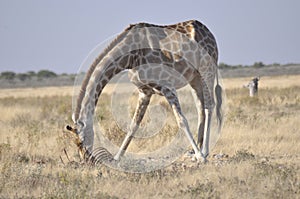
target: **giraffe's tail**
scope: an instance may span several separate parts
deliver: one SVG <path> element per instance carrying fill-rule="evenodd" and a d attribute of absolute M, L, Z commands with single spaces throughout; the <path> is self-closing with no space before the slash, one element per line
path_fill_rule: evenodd
<path fill-rule="evenodd" d="M 218 124 L 218 132 L 220 132 L 222 126 L 223 120 L 223 115 L 222 108 L 223 100 L 222 96 L 223 94 L 223 90 L 220 84 L 219 83 L 218 71 L 216 77 L 217 83 L 215 87 L 216 106 L 217 126 Z"/>

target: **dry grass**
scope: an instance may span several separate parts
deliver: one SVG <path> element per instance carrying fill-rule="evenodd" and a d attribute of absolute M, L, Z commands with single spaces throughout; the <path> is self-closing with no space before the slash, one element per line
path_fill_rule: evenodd
<path fill-rule="evenodd" d="M 262 76 L 259 82 L 259 87 L 262 88 L 286 88 L 300 85 L 300 80 L 299 75 L 292 75 L 288 76 L 286 75 L 284 76 Z M 242 77 L 244 78 L 236 78 L 224 79 L 224 83 L 227 89 L 240 88 L 241 88 L 251 80 L 253 78 L 246 77 Z"/>
<path fill-rule="evenodd" d="M 300 91 L 299 76 L 282 76 L 269 78 L 263 76 L 258 98 L 249 98 L 247 90 L 240 87 L 249 79 L 225 79 L 228 111 L 226 115 L 226 122 L 221 136 L 217 144 L 212 151 L 207 164 L 196 164 L 186 158 L 182 158 L 167 168 L 144 174 L 129 174 L 113 170 L 104 166 L 92 167 L 74 162 L 79 160 L 75 146 L 62 130 L 64 125 L 71 122 L 71 100 L 72 88 L 45 88 L 22 90 L 4 89 L 0 91 L 0 172 L 0 198 L 157 198 L 299 198 L 300 192 L 300 147 L 299 143 L 300 137 L 299 127 L 300 113 Z M 107 106 L 110 93 L 109 89 L 101 102 L 98 112 L 103 121 L 109 121 L 110 115 Z M 153 140 L 144 141 L 146 145 L 161 139 L 167 140 L 175 129 L 172 118 L 168 122 L 169 128 L 161 130 L 166 134 L 161 133 Z M 114 126 L 106 125 L 106 129 L 115 128 L 115 133 L 110 134 L 112 138 L 121 140 L 121 131 Z M 68 150 L 71 161 L 68 161 L 62 150 Z M 136 142 L 131 150 L 136 150 L 142 143 Z M 164 102 L 156 101 L 164 106 Z M 62 155 L 64 163 L 59 159 Z"/>

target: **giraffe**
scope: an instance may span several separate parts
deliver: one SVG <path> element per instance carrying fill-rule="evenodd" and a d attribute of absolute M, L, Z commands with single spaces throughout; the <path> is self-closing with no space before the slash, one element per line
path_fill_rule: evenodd
<path fill-rule="evenodd" d="M 260 79 L 260 77 L 258 76 L 256 77 L 255 77 L 246 85 L 244 85 L 244 87 L 249 89 L 249 96 L 252 97 L 256 96 L 258 93 L 258 82 Z"/>
<path fill-rule="evenodd" d="M 222 114 L 221 110 L 222 100 L 222 89 L 219 84 L 217 64 L 218 60 L 218 51 L 216 41 L 213 35 L 206 26 L 196 20 L 190 20 L 176 24 L 163 26 L 146 23 L 139 23 L 131 25 L 127 28 L 119 35 L 115 39 L 95 60 L 87 72 L 81 86 L 80 92 L 77 99 L 76 107 L 72 115 L 74 126 L 67 125 L 66 129 L 76 135 L 77 144 L 82 154 L 86 154 L 90 159 L 100 159 L 100 157 L 93 153 L 94 136 L 93 121 L 93 117 L 98 99 L 102 91 L 108 82 L 115 76 L 122 71 L 129 70 L 130 81 L 137 86 L 139 93 L 139 97 L 136 109 L 128 132 L 118 152 L 111 158 L 117 161 L 123 156 L 142 120 L 150 101 L 152 94 L 158 94 L 164 96 L 167 100 L 173 111 L 178 125 L 183 131 L 188 139 L 194 151 L 194 159 L 205 162 L 209 152 L 210 126 L 213 109 L 216 109 L 219 131 L 222 123 Z M 181 88 L 188 84 L 191 86 L 197 107 L 198 115 L 198 138 L 196 142 L 191 133 L 189 127 L 188 122 L 182 112 L 177 96 L 176 89 Z"/>

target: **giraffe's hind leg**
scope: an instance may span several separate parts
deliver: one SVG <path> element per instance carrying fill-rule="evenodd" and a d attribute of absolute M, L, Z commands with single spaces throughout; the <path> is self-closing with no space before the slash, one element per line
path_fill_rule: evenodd
<path fill-rule="evenodd" d="M 197 144 L 199 147 L 203 147 L 202 146 L 204 135 L 205 116 L 204 105 L 204 98 L 202 89 L 203 89 L 202 83 L 200 75 L 198 76 L 196 76 L 190 83 L 191 86 L 193 90 L 192 94 L 193 94 L 195 104 L 197 109 L 198 117 L 198 135 Z"/>
<path fill-rule="evenodd" d="M 210 134 L 211 128 L 211 124 L 212 112 L 214 108 L 214 100 L 212 95 L 209 95 L 209 100 L 205 100 L 205 105 L 203 102 L 200 110 L 201 111 L 200 116 L 202 118 L 199 124 L 198 137 L 198 143 L 202 153 L 205 156 L 203 157 L 207 157 L 209 153 Z"/>
<path fill-rule="evenodd" d="M 194 78 L 190 83 L 190 84 L 194 91 L 195 100 L 199 116 L 198 117 L 198 144 L 201 149 L 201 152 L 205 158 L 208 156 L 209 152 L 210 132 L 211 122 L 212 113 L 214 106 L 214 97 L 210 88 L 209 87 L 201 77 L 200 74 Z"/>
<path fill-rule="evenodd" d="M 208 108 L 210 109 L 205 109 L 205 118 L 206 116 L 205 122 L 204 133 L 203 140 L 203 144 L 201 148 L 201 151 L 205 158 L 206 157 L 207 157 L 209 153 L 209 148 L 210 136 L 210 132 L 211 122 L 212 112 L 213 108 Z"/>
<path fill-rule="evenodd" d="M 195 155 L 194 157 L 198 160 L 205 161 L 205 159 L 203 155 L 197 146 L 195 141 L 190 131 L 187 120 L 183 114 L 181 110 L 181 109 L 177 95 L 175 90 L 172 90 L 167 88 L 163 88 L 162 91 L 161 91 L 168 101 L 173 110 L 174 113 L 179 127 L 183 130 L 187 137 L 195 153 Z"/>
<path fill-rule="evenodd" d="M 126 136 L 122 143 L 122 144 L 118 152 L 114 157 L 115 160 L 119 160 L 122 155 L 124 154 L 130 143 L 135 133 L 138 129 L 141 122 L 143 118 L 150 101 L 152 94 L 150 93 L 140 91 L 139 93 L 139 97 L 137 106 L 131 123 L 129 131 Z"/>

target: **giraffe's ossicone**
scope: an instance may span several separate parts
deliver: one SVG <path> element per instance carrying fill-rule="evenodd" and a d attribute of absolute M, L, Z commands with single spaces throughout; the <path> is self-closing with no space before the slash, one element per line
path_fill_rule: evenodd
<path fill-rule="evenodd" d="M 122 165 L 122 160 L 126 160 L 126 150 L 140 125 L 149 104 L 152 94 L 158 94 L 164 96 L 172 109 L 179 127 L 186 137 L 194 152 L 194 158 L 198 160 L 205 161 L 209 153 L 209 148 L 211 125 L 211 120 L 214 109 L 218 124 L 218 131 L 220 131 L 223 119 L 222 110 L 222 89 L 219 83 L 218 68 L 217 69 L 218 55 L 218 51 L 216 41 L 213 35 L 205 25 L 195 20 L 191 20 L 171 25 L 162 26 L 145 23 L 140 23 L 131 25 L 118 36 L 111 43 L 95 60 L 88 70 L 82 83 L 80 91 L 77 97 L 75 108 L 72 117 L 74 123 L 74 127 L 68 126 L 68 130 L 76 134 L 78 138 L 78 146 L 83 153 L 86 154 L 89 160 L 98 161 L 104 156 L 113 164 L 118 165 Z M 111 79 L 124 70 L 128 70 L 130 80 L 137 88 L 139 92 L 139 98 L 135 112 L 129 129 L 123 142 L 117 151 L 113 151 L 94 149 L 95 130 L 93 126 L 95 109 L 100 95 L 104 88 Z M 176 90 L 186 86 L 188 83 L 191 86 L 195 100 L 198 114 L 198 138 L 195 140 L 189 128 L 188 122 L 183 113 L 178 99 Z M 161 150 L 172 150 L 170 148 Z M 180 144 L 180 141 L 175 143 Z"/>

